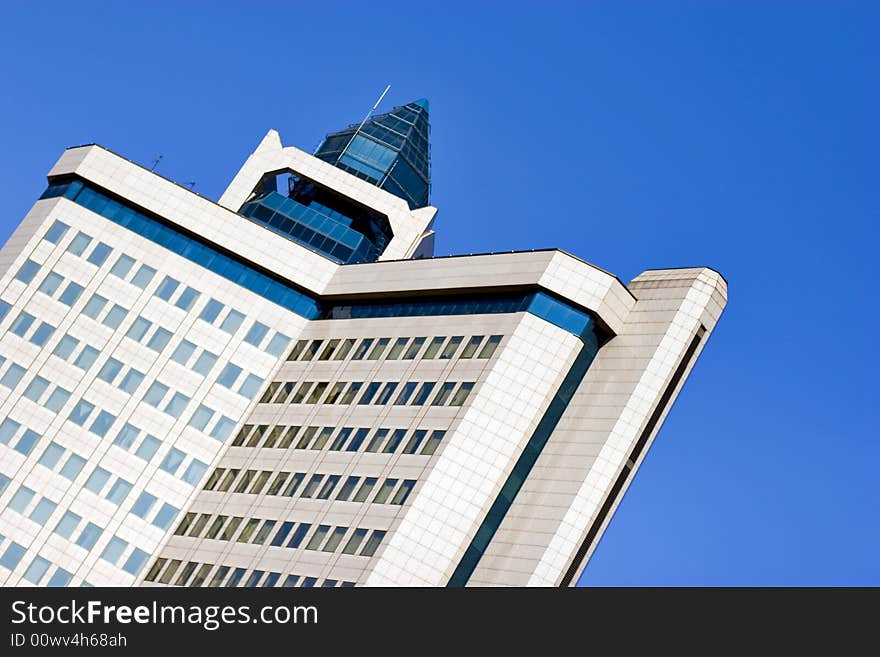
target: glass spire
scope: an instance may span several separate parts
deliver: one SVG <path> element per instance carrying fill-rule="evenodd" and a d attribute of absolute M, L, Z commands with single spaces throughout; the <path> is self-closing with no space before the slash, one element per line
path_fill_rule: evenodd
<path fill-rule="evenodd" d="M 359 128 L 356 123 L 344 130 L 327 135 L 315 154 L 319 158 L 375 185 L 407 201 L 411 209 L 428 206 L 430 186 L 429 109 L 428 99 L 419 99 L 380 115 L 374 115 Z"/>

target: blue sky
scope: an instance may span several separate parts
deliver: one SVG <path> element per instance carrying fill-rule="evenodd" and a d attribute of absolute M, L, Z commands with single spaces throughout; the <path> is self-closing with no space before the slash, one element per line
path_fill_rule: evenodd
<path fill-rule="evenodd" d="M 17 3 L 6 8 L 0 30 L 1 241 L 6 239 L 45 186 L 45 174 L 65 147 L 94 141 L 146 165 L 162 153 L 159 172 L 215 199 L 268 128 L 278 128 L 285 143 L 311 150 L 326 132 L 360 120 L 388 81 L 393 85 L 383 109 L 424 96 L 431 100 L 434 205 L 439 206 L 437 254 L 559 247 L 615 273 L 625 282 L 647 268 L 709 265 L 729 280 L 730 304 L 581 580 L 586 585 L 880 585 L 877 396 L 878 133 L 880 110 L 880 10 L 876 4 L 788 2 L 424 3 L 324 3 Z"/>

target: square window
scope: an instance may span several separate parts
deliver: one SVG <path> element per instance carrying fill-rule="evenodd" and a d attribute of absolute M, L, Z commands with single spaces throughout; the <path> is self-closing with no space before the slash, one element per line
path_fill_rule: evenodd
<path fill-rule="evenodd" d="M 94 410 L 95 406 L 84 399 L 82 399 L 75 405 L 67 419 L 80 426 L 84 425 L 92 411 Z"/>
<path fill-rule="evenodd" d="M 200 292 L 190 287 L 186 287 L 177 300 L 175 304 L 178 307 L 188 312 L 196 301 L 200 295 Z"/>
<path fill-rule="evenodd" d="M 231 308 L 230 311 L 221 323 L 220 328 L 228 333 L 233 334 L 236 332 L 243 322 L 244 318 L 243 314 Z"/>
<path fill-rule="evenodd" d="M 144 566 L 149 556 L 148 553 L 136 547 L 124 564 L 122 568 L 124 571 L 132 575 L 137 576 Z"/>
<path fill-rule="evenodd" d="M 67 250 L 77 256 L 81 256 L 92 240 L 92 238 L 86 234 L 80 231 L 74 238 L 69 245 Z"/>
<path fill-rule="evenodd" d="M 197 373 L 205 377 L 210 371 L 218 359 L 216 355 L 204 349 L 191 368 Z"/>
<path fill-rule="evenodd" d="M 161 327 L 158 327 L 155 332 L 148 342 L 146 346 L 155 351 L 161 353 L 164 348 L 166 347 L 172 336 L 171 332 Z"/>
<path fill-rule="evenodd" d="M 167 529 L 173 521 L 179 511 L 177 508 L 169 504 L 165 503 L 157 513 L 152 522 L 152 524 L 162 529 Z"/>
<path fill-rule="evenodd" d="M 35 585 L 38 585 L 51 565 L 49 561 L 42 557 L 36 556 L 25 572 L 23 578 Z"/>
<path fill-rule="evenodd" d="M 55 572 L 46 584 L 47 587 L 66 587 L 72 579 L 72 574 L 62 568 L 58 567 Z"/>
<path fill-rule="evenodd" d="M 50 297 L 53 296 L 65 279 L 55 272 L 50 272 L 46 277 L 38 288 L 38 290 Z"/>
<path fill-rule="evenodd" d="M 179 418 L 189 402 L 190 398 L 182 393 L 176 392 L 164 408 L 164 412 L 175 418 Z"/>
<path fill-rule="evenodd" d="M 56 328 L 43 321 L 34 332 L 30 339 L 31 342 L 36 345 L 42 347 L 51 337 Z"/>
<path fill-rule="evenodd" d="M 17 432 L 21 425 L 17 422 L 9 418 L 5 418 L 0 424 L 0 443 L 4 444 L 8 444 Z"/>
<path fill-rule="evenodd" d="M 175 448 L 171 448 L 159 467 L 170 474 L 175 474 L 185 458 L 185 453 Z"/>
<path fill-rule="evenodd" d="M 106 496 L 106 499 L 117 505 L 121 504 L 127 496 L 132 487 L 132 484 L 118 477 L 117 479 L 111 487 Z"/>
<path fill-rule="evenodd" d="M 32 382 L 28 385 L 23 394 L 27 398 L 36 403 L 39 403 L 39 400 L 45 392 L 49 385 L 49 381 L 40 376 L 36 376 Z"/>
<path fill-rule="evenodd" d="M 207 469 L 207 465 L 197 459 L 193 459 L 185 471 L 181 478 L 187 483 L 196 486 L 201 479 Z"/>
<path fill-rule="evenodd" d="M 18 564 L 25 553 L 25 548 L 16 542 L 11 542 L 0 559 L 0 565 L 12 571 Z"/>
<path fill-rule="evenodd" d="M 35 496 L 35 492 L 31 489 L 25 486 L 21 486 L 7 504 L 8 508 L 23 514 L 26 508 Z"/>
<path fill-rule="evenodd" d="M 215 425 L 210 434 L 211 437 L 223 442 L 227 439 L 236 425 L 236 422 L 226 416 L 222 416 Z"/>
<path fill-rule="evenodd" d="M 161 445 L 161 441 L 152 435 L 147 435 L 142 442 L 134 454 L 146 461 L 150 461 Z"/>
<path fill-rule="evenodd" d="M 266 347 L 266 352 L 275 357 L 280 357 L 286 349 L 291 339 L 278 331 L 272 338 Z"/>
<path fill-rule="evenodd" d="M 126 334 L 126 336 L 138 342 L 140 342 L 152 325 L 152 322 L 140 316 L 135 319 Z"/>
<path fill-rule="evenodd" d="M 110 479 L 110 472 L 100 467 L 96 467 L 85 483 L 83 487 L 98 495 Z"/>
<path fill-rule="evenodd" d="M 229 362 L 219 376 L 217 380 L 217 383 L 231 389 L 237 379 L 241 373 L 243 369 Z"/>
<path fill-rule="evenodd" d="M 21 281 L 26 284 L 29 284 L 33 279 L 40 268 L 40 265 L 32 260 L 28 259 L 19 269 L 15 277 L 16 279 Z"/>
<path fill-rule="evenodd" d="M 69 282 L 67 286 L 60 296 L 58 300 L 68 306 L 73 306 L 79 298 L 84 290 L 84 287 L 74 282 Z"/>
<path fill-rule="evenodd" d="M 60 412 L 64 405 L 71 396 L 70 392 L 58 386 L 50 395 L 44 405 L 48 409 L 56 413 Z"/>
<path fill-rule="evenodd" d="M 21 312 L 18 316 L 12 323 L 9 328 L 9 332 L 23 338 L 35 320 L 35 317 L 26 312 Z"/>
<path fill-rule="evenodd" d="M 109 256 L 112 251 L 111 247 L 103 242 L 99 242 L 94 248 L 88 257 L 87 261 L 99 267 L 102 266 Z"/>
<path fill-rule="evenodd" d="M 103 319 L 103 324 L 114 330 L 118 329 L 128 312 L 127 309 L 118 304 L 114 304 L 114 305 Z"/>
<path fill-rule="evenodd" d="M 157 498 L 144 490 L 138 498 L 132 507 L 131 512 L 135 515 L 142 518 L 146 518 L 146 516 L 157 500 Z"/>
<path fill-rule="evenodd" d="M 86 345 L 75 360 L 74 365 L 84 370 L 88 370 L 93 365 L 99 354 L 98 350 L 89 345 Z"/>
<path fill-rule="evenodd" d="M 43 497 L 37 504 L 29 516 L 31 520 L 41 525 L 45 525 L 46 522 L 52 514 L 57 506 L 57 504 L 47 498 Z"/>
<path fill-rule="evenodd" d="M 178 346 L 172 354 L 171 359 L 180 364 L 185 366 L 193 354 L 196 348 L 195 344 L 184 339 Z"/>
<path fill-rule="evenodd" d="M 119 361 L 111 357 L 100 370 L 98 374 L 98 378 L 112 385 L 113 382 L 123 368 L 123 364 Z"/>
<path fill-rule="evenodd" d="M 254 398 L 262 385 L 263 379 L 253 374 L 249 374 L 245 379 L 238 391 L 240 394 L 249 399 Z"/>
<path fill-rule="evenodd" d="M 210 324 L 214 323 L 224 307 L 222 303 L 212 298 L 207 303 L 198 317 Z"/>
<path fill-rule="evenodd" d="M 71 480 L 74 480 L 83 468 L 86 462 L 84 458 L 76 454 L 71 454 L 60 471 L 61 475 Z"/>
<path fill-rule="evenodd" d="M 215 413 L 215 411 L 201 404 L 190 419 L 189 425 L 200 431 L 203 431 Z"/>
<path fill-rule="evenodd" d="M 156 270 L 146 265 L 141 265 L 131 281 L 132 284 L 144 290 L 156 273 Z"/>
<path fill-rule="evenodd" d="M 113 444 L 127 450 L 132 446 L 135 440 L 140 433 L 140 430 L 134 426 L 128 423 L 126 423 L 119 432 L 114 440 Z"/>
<path fill-rule="evenodd" d="M 110 271 L 110 273 L 124 280 L 131 270 L 135 263 L 134 259 L 127 255 L 123 254 L 116 261 Z"/>
<path fill-rule="evenodd" d="M 167 275 L 156 290 L 154 295 L 166 301 L 170 301 L 170 299 L 181 283 Z"/>
<path fill-rule="evenodd" d="M 131 368 L 123 378 L 118 387 L 125 392 L 132 394 L 137 390 L 144 378 L 144 374 L 132 368 Z"/>
<path fill-rule="evenodd" d="M 106 298 L 98 294 L 93 294 L 82 310 L 82 314 L 96 320 L 98 316 L 108 301 Z"/>
<path fill-rule="evenodd" d="M 169 390 L 168 386 L 156 381 L 150 387 L 144 397 L 143 400 L 150 405 L 158 408 L 163 398 L 165 397 Z"/>
<path fill-rule="evenodd" d="M 116 418 L 112 414 L 102 410 L 95 419 L 89 429 L 93 433 L 101 437 L 105 436 L 109 430 Z"/>
<path fill-rule="evenodd" d="M 259 347 L 269 330 L 267 326 L 256 320 L 250 329 L 243 340 L 256 347 Z"/>
<path fill-rule="evenodd" d="M 62 446 L 54 442 L 51 442 L 44 451 L 38 462 L 46 467 L 50 469 L 54 469 L 63 454 L 65 450 Z"/>
<path fill-rule="evenodd" d="M 27 428 L 19 440 L 14 449 L 26 456 L 30 454 L 34 447 L 41 437 L 41 435 Z"/>
<path fill-rule="evenodd" d="M 79 344 L 79 340 L 67 334 L 61 339 L 53 352 L 53 354 L 64 360 L 67 360 Z"/>
<path fill-rule="evenodd" d="M 69 539 L 82 519 L 79 515 L 68 510 L 59 521 L 54 530 L 54 532 L 65 538 Z"/>
<path fill-rule="evenodd" d="M 44 239 L 54 244 L 57 244 L 69 228 L 68 225 L 56 219 L 45 234 Z"/>
<path fill-rule="evenodd" d="M 6 372 L 0 380 L 0 384 L 1 384 L 11 389 L 16 387 L 25 373 L 25 369 L 16 363 L 12 363 L 9 367 Z"/>
<path fill-rule="evenodd" d="M 128 546 L 128 543 L 114 535 L 105 547 L 101 555 L 101 558 L 115 565 Z"/>

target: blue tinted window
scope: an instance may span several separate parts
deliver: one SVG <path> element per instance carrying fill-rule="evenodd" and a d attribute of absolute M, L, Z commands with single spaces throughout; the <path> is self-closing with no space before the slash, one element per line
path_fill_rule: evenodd
<path fill-rule="evenodd" d="M 80 341 L 70 335 L 66 335 L 60 340 L 53 353 L 64 360 L 70 357 L 70 356 L 78 345 Z"/>
<path fill-rule="evenodd" d="M 72 574 L 62 568 L 58 567 L 45 586 L 50 587 L 66 587 L 72 579 Z"/>
<path fill-rule="evenodd" d="M 232 388 L 242 371 L 243 369 L 231 363 L 229 363 L 222 371 L 216 382 L 228 388 Z"/>
<path fill-rule="evenodd" d="M 135 263 L 134 259 L 127 255 L 123 254 L 116 261 L 110 271 L 110 273 L 124 280 L 131 270 Z"/>
<path fill-rule="evenodd" d="M 235 333 L 241 325 L 244 319 L 244 315 L 236 310 L 231 309 L 220 325 L 221 329 L 231 334 Z"/>
<path fill-rule="evenodd" d="M 50 469 L 54 469 L 63 454 L 66 450 L 61 446 L 55 442 L 51 442 L 44 451 L 40 458 L 39 463 Z"/>
<path fill-rule="evenodd" d="M 45 525 L 48 520 L 58 505 L 48 498 L 43 497 L 37 504 L 32 511 L 29 517 L 31 520 L 41 525 Z"/>
<path fill-rule="evenodd" d="M 38 290 L 51 298 L 63 282 L 65 278 L 54 272 L 50 272 L 39 286 Z"/>
<path fill-rule="evenodd" d="M 74 407 L 68 417 L 68 420 L 82 427 L 95 407 L 96 406 L 82 398 Z"/>
<path fill-rule="evenodd" d="M 113 503 L 118 505 L 122 503 L 132 488 L 132 484 L 120 478 L 118 478 L 110 488 L 106 496 L 106 499 Z"/>
<path fill-rule="evenodd" d="M 76 544 L 88 550 L 90 550 L 96 543 L 103 531 L 104 530 L 93 523 L 89 522 L 84 529 L 76 541 Z"/>
<path fill-rule="evenodd" d="M 123 368 L 123 364 L 119 361 L 113 358 L 110 358 L 101 369 L 97 377 L 110 384 L 112 384 Z"/>
<path fill-rule="evenodd" d="M 32 500 L 36 493 L 31 489 L 25 486 L 21 486 L 8 503 L 8 507 L 19 513 L 23 513 Z"/>
<path fill-rule="evenodd" d="M 9 328 L 9 332 L 10 332 L 23 338 L 35 320 L 35 317 L 26 312 L 21 312 L 18 316 L 12 323 Z"/>
<path fill-rule="evenodd" d="M 131 513 L 144 519 L 150 510 L 156 502 L 157 498 L 144 490 L 138 498 L 132 507 Z"/>
<path fill-rule="evenodd" d="M 67 250 L 75 255 L 81 256 L 92 240 L 91 237 L 80 231 L 74 238 L 69 245 Z"/>
<path fill-rule="evenodd" d="M 244 341 L 249 343 L 257 347 L 259 347 L 269 330 L 268 326 L 264 325 L 256 320 L 245 336 Z"/>
<path fill-rule="evenodd" d="M 54 244 L 58 243 L 68 229 L 68 225 L 60 221 L 56 220 L 50 227 L 45 234 L 44 239 Z"/>
<path fill-rule="evenodd" d="M 135 548 L 122 567 L 124 571 L 136 577 L 145 565 L 149 555 L 144 551 L 138 548 Z"/>
<path fill-rule="evenodd" d="M 25 373 L 25 369 L 16 363 L 11 363 L 8 369 L 0 380 L 0 384 L 1 384 L 11 389 L 17 385 Z"/>
<path fill-rule="evenodd" d="M 203 431 L 213 416 L 215 411 L 203 405 L 201 405 L 195 412 L 190 420 L 189 424 L 198 430 Z"/>
<path fill-rule="evenodd" d="M 0 559 L 0 565 L 12 571 L 18 564 L 25 553 L 25 548 L 16 542 L 11 542 Z"/>
<path fill-rule="evenodd" d="M 31 452 L 41 436 L 35 432 L 27 428 L 19 440 L 14 449 L 26 456 Z"/>
<path fill-rule="evenodd" d="M 271 339 L 266 347 L 266 352 L 273 356 L 280 357 L 286 349 L 291 339 L 278 331 Z"/>
<path fill-rule="evenodd" d="M 118 561 L 122 554 L 128 548 L 128 543 L 118 537 L 114 536 L 110 540 L 105 547 L 101 554 L 101 558 L 113 564 L 114 564 Z"/>
<path fill-rule="evenodd" d="M 141 265 L 141 266 L 133 277 L 131 281 L 132 284 L 142 289 L 146 288 L 156 273 L 155 269 L 146 265 Z"/>
<path fill-rule="evenodd" d="M 196 459 L 193 459 L 185 471 L 181 478 L 187 483 L 193 485 L 197 484 L 204 474 L 207 468 L 206 464 Z"/>
<path fill-rule="evenodd" d="M 169 504 L 165 503 L 157 513 L 152 522 L 152 524 L 162 529 L 167 529 L 176 516 L 179 510 L 175 507 Z"/>
<path fill-rule="evenodd" d="M 236 425 L 236 422 L 222 415 L 215 425 L 210 434 L 211 437 L 223 442 L 227 439 Z"/>
<path fill-rule="evenodd" d="M 259 390 L 264 380 L 253 374 L 249 374 L 245 379 L 237 392 L 247 398 L 253 398 Z"/>
<path fill-rule="evenodd" d="M 197 299 L 201 295 L 198 291 L 190 287 L 186 287 L 174 305 L 186 311 L 190 310 Z"/>
<path fill-rule="evenodd" d="M 17 432 L 21 426 L 21 424 L 9 418 L 5 418 L 0 424 L 0 443 L 4 444 L 8 444 Z"/>
<path fill-rule="evenodd" d="M 51 565 L 49 561 L 42 557 L 36 556 L 22 577 L 33 584 L 38 585 Z"/>
<path fill-rule="evenodd" d="M 59 521 L 54 530 L 55 533 L 57 533 L 63 537 L 69 539 L 83 518 L 77 514 L 68 510 Z"/>
<path fill-rule="evenodd" d="M 191 399 L 189 397 L 179 392 L 174 394 L 165 407 L 164 411 L 175 418 L 179 418 L 181 414 Z"/>
<path fill-rule="evenodd" d="M 108 412 L 102 410 L 97 416 L 88 430 L 101 437 L 105 436 L 109 430 L 116 418 Z"/>
<path fill-rule="evenodd" d="M 33 279 L 40 268 L 39 264 L 29 259 L 27 259 L 18 271 L 15 277 L 16 279 L 21 281 L 26 284 L 29 284 Z"/>
<path fill-rule="evenodd" d="M 128 450 L 133 444 L 140 432 L 138 428 L 130 424 L 126 423 L 119 432 L 114 440 L 114 444 L 126 450 Z"/>
<path fill-rule="evenodd" d="M 56 328 L 43 321 L 34 332 L 30 339 L 32 343 L 38 346 L 44 346 L 46 342 L 50 339 Z"/>
<path fill-rule="evenodd" d="M 207 303 L 200 314 L 199 318 L 211 324 L 215 321 L 224 307 L 224 305 L 215 299 L 211 298 Z"/>
<path fill-rule="evenodd" d="M 74 282 L 69 282 L 65 289 L 59 297 L 59 301 L 69 306 L 73 306 L 79 298 L 84 290 L 84 287 Z"/>
<path fill-rule="evenodd" d="M 85 459 L 76 454 L 71 454 L 60 471 L 60 474 L 71 480 L 75 479 L 85 465 Z"/>
<path fill-rule="evenodd" d="M 155 291 L 155 296 L 156 296 L 168 302 L 181 283 L 169 276 L 166 276 Z"/>
<path fill-rule="evenodd" d="M 171 332 L 159 326 L 147 344 L 147 347 L 157 352 L 161 352 L 166 347 L 172 336 Z"/>
<path fill-rule="evenodd" d="M 157 408 L 170 389 L 160 382 L 156 381 L 149 388 L 143 399 L 147 403 Z"/>
<path fill-rule="evenodd" d="M 99 494 L 110 478 L 110 473 L 106 470 L 100 467 L 96 467 L 95 469 L 86 481 L 84 487 L 94 493 Z"/>
<path fill-rule="evenodd" d="M 23 394 L 27 398 L 37 403 L 49 386 L 49 381 L 37 375 L 32 382 L 28 385 Z"/>
<path fill-rule="evenodd" d="M 123 378 L 119 385 L 120 389 L 132 395 L 137 389 L 144 378 L 144 374 L 132 368 L 131 368 Z"/>
<path fill-rule="evenodd" d="M 196 348 L 195 344 L 184 339 L 178 346 L 172 354 L 171 359 L 180 364 L 186 366 L 189 360 L 193 354 Z"/>
<path fill-rule="evenodd" d="M 112 250 L 110 246 L 104 243 L 98 243 L 94 248 L 88 257 L 87 261 L 100 267 L 108 258 Z"/>
<path fill-rule="evenodd" d="M 136 341 L 140 342 L 152 325 L 152 322 L 140 316 L 134 321 L 126 334 L 128 337 Z"/>
<path fill-rule="evenodd" d="M 118 304 L 115 304 L 108 312 L 103 320 L 103 324 L 113 329 L 117 329 L 129 311 Z"/>
<path fill-rule="evenodd" d="M 196 360 L 192 369 L 196 372 L 204 376 L 208 374 L 218 359 L 216 355 L 206 350 L 204 350 Z"/>
<path fill-rule="evenodd" d="M 142 442 L 136 451 L 135 455 L 147 461 L 149 461 L 154 456 L 162 442 L 152 435 L 147 435 Z"/>
<path fill-rule="evenodd" d="M 108 301 L 106 298 L 98 294 L 93 294 L 82 310 L 82 314 L 97 320 L 97 317 L 103 309 Z"/>
<path fill-rule="evenodd" d="M 86 345 L 74 361 L 74 365 L 84 370 L 88 370 L 93 365 L 99 354 L 98 350 L 91 346 Z"/>
<path fill-rule="evenodd" d="M 184 452 L 175 448 L 171 448 L 171 449 L 163 460 L 159 467 L 172 475 L 176 473 L 186 456 Z"/>

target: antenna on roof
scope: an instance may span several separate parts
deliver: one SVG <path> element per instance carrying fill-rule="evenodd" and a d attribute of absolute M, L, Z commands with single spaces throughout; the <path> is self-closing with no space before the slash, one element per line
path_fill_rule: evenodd
<path fill-rule="evenodd" d="M 163 158 L 163 154 L 159 154 L 155 159 L 153 162 L 150 170 L 154 172 L 156 168 Z"/>
<path fill-rule="evenodd" d="M 376 102 L 368 112 L 355 131 L 343 150 L 342 150 L 337 158 L 336 163 L 338 163 L 344 155 L 349 147 L 364 125 L 369 119 L 372 114 L 377 108 L 388 92 L 391 88 L 391 84 L 388 84 L 383 91 Z"/>

